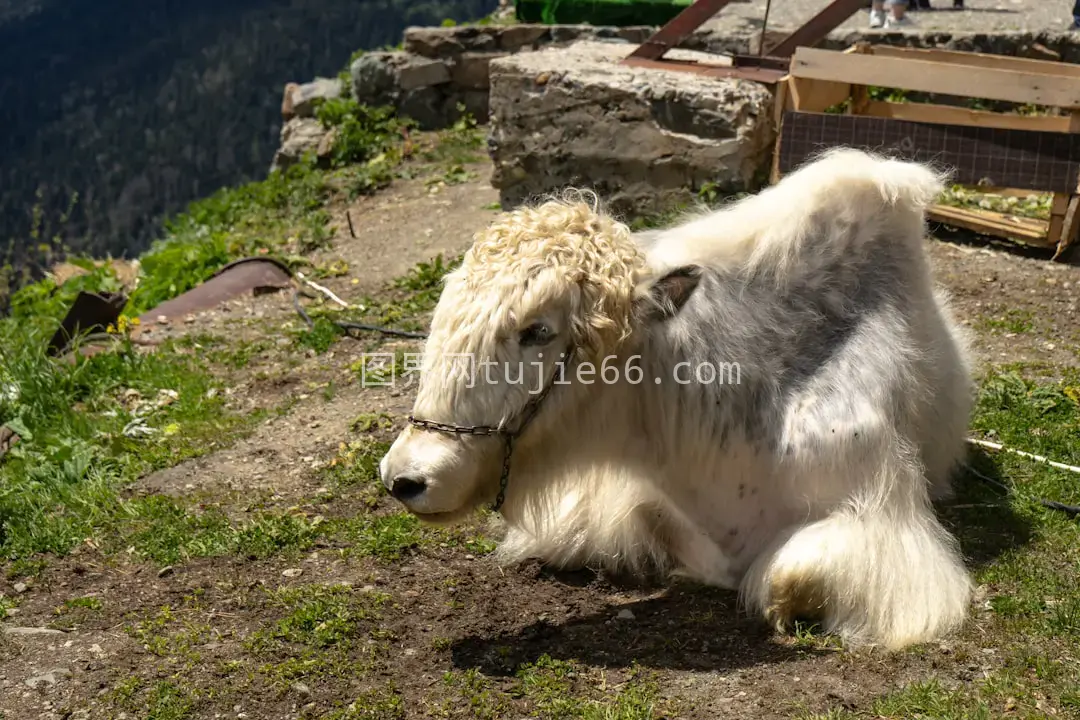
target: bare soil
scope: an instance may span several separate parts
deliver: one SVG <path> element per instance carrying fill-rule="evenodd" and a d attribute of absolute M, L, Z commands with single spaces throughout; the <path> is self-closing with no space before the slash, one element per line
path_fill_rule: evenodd
<path fill-rule="evenodd" d="M 946 685 L 966 683 L 1003 662 L 985 640 L 989 612 L 977 603 L 967 631 L 946 644 L 894 657 L 837 650 L 825 643 L 780 635 L 738 612 L 733 594 L 684 585 L 638 586 L 586 572 L 556 575 L 534 565 L 500 569 L 487 557 L 459 546 L 419 545 L 395 563 L 341 553 L 344 546 L 329 544 L 303 556 L 257 561 L 235 558 L 206 558 L 163 570 L 122 556 L 106 558 L 89 545 L 68 558 L 54 560 L 38 577 L 0 579 L 0 590 L 21 600 L 0 638 L 0 718 L 13 719 L 126 717 L 273 718 L 317 717 L 392 686 L 404 710 L 355 714 L 347 717 L 526 717 L 528 701 L 497 692 L 513 688 L 515 667 L 543 656 L 581 662 L 589 673 L 574 680 L 587 691 L 619 688 L 634 666 L 655 673 L 664 696 L 674 700 L 671 718 L 784 718 L 841 704 L 858 710 L 889 689 L 932 676 Z M 131 492 L 185 495 L 228 502 L 238 514 L 252 503 L 336 517 L 397 511 L 384 493 L 370 508 L 363 488 L 337 490 L 325 498 L 323 469 L 343 443 L 360 436 L 391 440 L 411 404 L 411 389 L 359 387 L 351 368 L 367 344 L 343 338 L 326 354 L 305 353 L 277 340 L 300 325 L 288 296 L 251 298 L 202 316 L 191 331 L 269 340 L 239 377 L 235 391 L 250 408 L 288 406 L 235 446 L 146 477 Z M 1056 265 L 994 248 L 930 239 L 928 244 L 938 278 L 952 293 L 957 314 L 973 332 L 976 352 L 985 364 L 1045 362 L 1072 367 L 1080 363 L 1080 267 Z M 404 181 L 349 208 L 356 238 L 343 222 L 324 260 L 345 259 L 349 273 L 324 282 L 351 302 L 437 253 L 457 254 L 492 216 L 486 165 L 478 166 L 478 178 L 432 192 L 422 180 Z M 272 604 L 267 591 L 285 587 L 348 582 L 356 595 L 385 592 L 392 599 L 348 651 L 342 667 L 295 681 L 281 668 L 287 657 L 264 657 L 245 643 L 288 612 Z M 134 678 L 178 684 L 198 694 L 184 715 L 125 706 L 121 697 Z M 365 434 L 349 427 L 363 413 L 388 413 L 395 424 Z M 154 630 L 164 649 L 131 629 L 169 606 L 173 616 Z M 89 596 L 100 600 L 100 608 L 58 613 L 65 600 Z M 480 684 L 450 686 L 444 676 L 464 677 L 477 670 Z"/>

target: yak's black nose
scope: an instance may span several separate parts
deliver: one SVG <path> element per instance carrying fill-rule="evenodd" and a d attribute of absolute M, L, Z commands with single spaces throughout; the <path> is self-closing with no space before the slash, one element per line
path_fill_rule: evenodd
<path fill-rule="evenodd" d="M 426 490 L 427 484 L 425 480 L 419 477 L 408 475 L 401 475 L 394 478 L 391 490 L 391 495 L 400 501 L 406 501 L 418 497 Z"/>

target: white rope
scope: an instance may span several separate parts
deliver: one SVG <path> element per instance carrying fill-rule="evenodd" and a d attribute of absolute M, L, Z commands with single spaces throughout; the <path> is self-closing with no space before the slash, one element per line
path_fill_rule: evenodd
<path fill-rule="evenodd" d="M 1008 448 L 998 443 L 971 438 L 967 441 L 973 444 L 991 449 L 1005 452 L 1032 459 L 1038 462 L 1044 463 L 1056 468 L 1080 474 L 1080 467 L 1070 465 L 1050 460 L 1045 457 L 1024 451 Z"/>
<path fill-rule="evenodd" d="M 323 294 L 333 301 L 349 310 L 352 306 L 345 302 L 332 291 L 331 290 L 308 279 L 304 276 L 302 272 L 297 272 L 296 275 L 301 281 Z"/>

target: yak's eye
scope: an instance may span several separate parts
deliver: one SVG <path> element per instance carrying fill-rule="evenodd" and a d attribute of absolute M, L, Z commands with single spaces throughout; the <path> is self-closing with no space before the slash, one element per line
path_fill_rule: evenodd
<path fill-rule="evenodd" d="M 547 325 L 538 322 L 532 324 L 520 332 L 519 337 L 519 344 L 522 346 L 542 346 L 547 344 L 553 339 L 554 335 L 552 331 Z"/>

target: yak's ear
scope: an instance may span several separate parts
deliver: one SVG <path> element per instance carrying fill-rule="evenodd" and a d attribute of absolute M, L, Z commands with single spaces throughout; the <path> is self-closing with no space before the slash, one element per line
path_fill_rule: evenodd
<path fill-rule="evenodd" d="M 698 265 L 687 265 L 672 270 L 657 279 L 650 281 L 642 290 L 639 300 L 644 318 L 650 321 L 664 321 L 678 314 L 686 303 L 692 296 L 699 284 L 704 270 Z"/>

